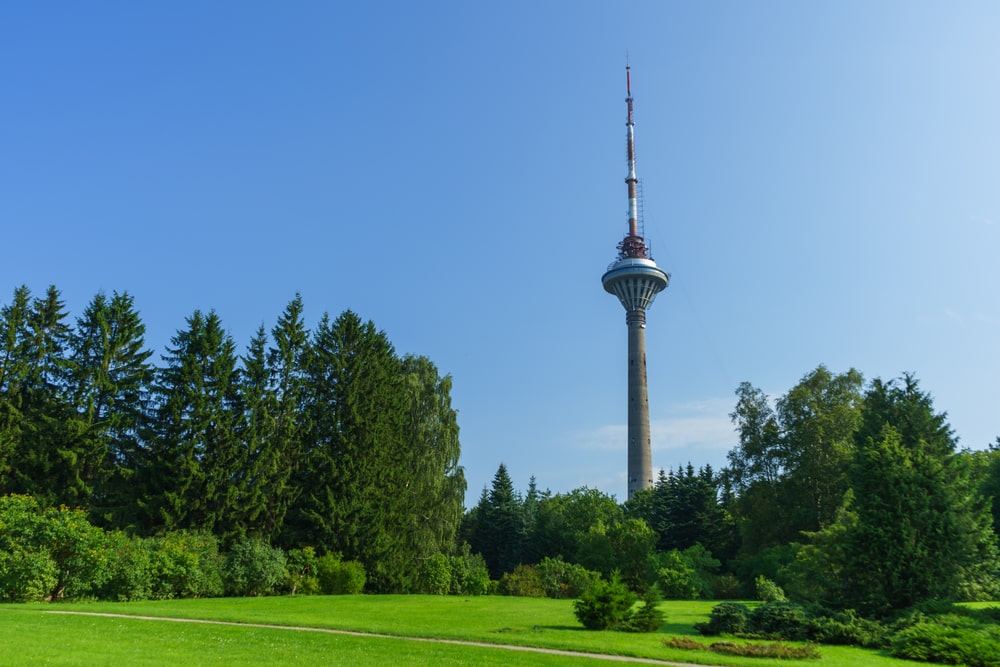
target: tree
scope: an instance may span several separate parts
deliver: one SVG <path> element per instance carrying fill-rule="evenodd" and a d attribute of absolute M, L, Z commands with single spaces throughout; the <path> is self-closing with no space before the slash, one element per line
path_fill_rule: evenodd
<path fill-rule="evenodd" d="M 403 389 L 407 400 L 402 445 L 396 453 L 397 467 L 402 474 L 399 488 L 403 505 L 407 510 L 409 520 L 406 533 L 409 551 L 421 562 L 438 554 L 444 555 L 451 552 L 462 515 L 466 485 L 463 468 L 459 465 L 460 448 L 457 412 L 452 408 L 450 394 L 452 383 L 451 376 L 441 377 L 435 365 L 428 358 L 407 355 L 402 361 Z"/>
<path fill-rule="evenodd" d="M 245 451 L 241 445 L 238 432 L 240 405 L 238 392 L 239 374 L 236 365 L 235 345 L 214 310 L 206 314 L 196 311 L 187 319 L 188 327 L 172 338 L 165 367 L 159 371 L 154 391 L 156 400 L 155 423 L 149 447 L 149 461 L 144 473 L 145 498 L 138 499 L 147 530 L 158 533 L 180 529 L 198 529 L 225 534 L 240 490 L 232 476 L 245 465 Z"/>
<path fill-rule="evenodd" d="M 243 503 L 247 533 L 266 539 L 281 534 L 287 512 L 298 496 L 299 490 L 294 481 L 303 462 L 305 438 L 308 431 L 307 413 L 305 407 L 308 388 L 307 371 L 311 349 L 308 332 L 302 319 L 303 305 L 301 297 L 298 293 L 287 306 L 271 332 L 272 346 L 268 347 L 268 339 L 263 327 L 259 329 L 243 359 L 241 385 L 244 413 L 244 440 L 247 453 Z"/>
<path fill-rule="evenodd" d="M 8 415 L 14 418 L 10 433 L 15 439 L 10 461 L 10 476 L 6 492 L 30 494 L 45 505 L 64 504 L 79 506 L 86 503 L 86 489 L 80 478 L 78 466 L 81 455 L 79 437 L 82 427 L 66 396 L 69 368 L 66 352 L 69 341 L 70 329 L 60 292 L 50 285 L 44 297 L 32 299 L 30 306 L 25 312 L 26 288 L 15 294 L 15 308 L 11 310 L 10 332 L 14 338 L 14 356 L 10 359 L 13 373 L 8 379 L 10 394 Z"/>
<path fill-rule="evenodd" d="M 89 501 L 92 518 L 107 524 L 128 526 L 134 519 L 127 518 L 135 473 L 142 466 L 140 432 L 145 423 L 144 403 L 147 397 L 154 368 L 147 362 L 153 351 L 144 349 L 145 328 L 135 308 L 133 296 L 116 292 L 110 298 L 99 292 L 86 308 L 70 338 L 70 392 L 73 406 L 84 429 L 79 435 L 80 453 L 75 459 L 76 481 L 80 499 Z"/>
<path fill-rule="evenodd" d="M 534 533 L 536 545 L 536 554 L 542 557 L 561 557 L 570 562 L 576 562 L 582 541 L 592 527 L 602 523 L 606 526 L 617 522 L 623 518 L 623 511 L 614 498 L 598 490 L 585 487 L 580 487 L 566 493 L 560 493 L 540 499 L 537 510 Z"/>
<path fill-rule="evenodd" d="M 517 565 L 521 563 L 523 542 L 523 501 L 515 491 L 506 467 L 502 462 L 496 471 L 489 493 L 485 491 L 477 513 L 477 525 L 475 531 L 475 542 L 471 543 L 472 550 L 483 554 L 492 579 L 499 579 L 504 573 L 512 572 Z"/>
<path fill-rule="evenodd" d="M 766 548 L 797 541 L 803 531 L 817 531 L 833 522 L 847 488 L 846 470 L 854 452 L 854 434 L 861 422 L 862 375 L 853 369 L 835 375 L 821 365 L 801 379 L 799 383 L 776 402 L 776 410 L 771 409 L 768 396 L 748 383 L 742 383 L 737 391 L 739 399 L 731 417 L 740 436 L 740 444 L 728 454 L 729 465 L 724 474 L 737 496 L 735 508 L 738 515 L 745 554 L 753 554 Z"/>
<path fill-rule="evenodd" d="M 850 477 L 853 500 L 838 522 L 824 530 L 813 543 L 827 547 L 826 553 L 809 556 L 840 579 L 830 582 L 838 591 L 827 596 L 870 615 L 908 607 L 925 599 L 957 599 L 971 580 L 997 574 L 997 552 L 988 505 L 971 486 L 968 466 L 954 454 L 955 445 L 944 413 L 935 413 L 929 395 L 921 391 L 915 379 L 908 374 L 899 382 L 874 381 L 866 394 L 863 417 Z"/>
<path fill-rule="evenodd" d="M 313 545 L 325 552 L 340 552 L 346 560 L 358 560 L 366 567 L 368 586 L 375 591 L 404 590 L 408 580 L 415 576 L 418 565 L 405 547 L 410 519 L 402 489 L 408 471 L 403 470 L 395 454 L 402 448 L 406 409 L 406 395 L 400 361 L 385 333 L 348 310 L 333 321 L 324 315 L 314 333 L 308 375 L 310 391 L 304 404 L 310 431 L 305 436 L 304 464 L 295 479 L 302 491 L 289 514 L 283 541 L 292 548 Z"/>

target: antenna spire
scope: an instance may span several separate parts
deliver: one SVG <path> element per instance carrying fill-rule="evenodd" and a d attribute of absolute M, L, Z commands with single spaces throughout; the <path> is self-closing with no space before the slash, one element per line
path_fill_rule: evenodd
<path fill-rule="evenodd" d="M 634 126 L 633 117 L 633 101 L 631 89 L 630 64 L 626 63 L 627 105 L 627 137 L 627 174 L 625 180 L 628 190 L 628 235 L 619 245 L 619 257 L 624 258 L 648 258 L 648 248 L 639 233 L 637 186 L 638 181 L 635 169 Z"/>

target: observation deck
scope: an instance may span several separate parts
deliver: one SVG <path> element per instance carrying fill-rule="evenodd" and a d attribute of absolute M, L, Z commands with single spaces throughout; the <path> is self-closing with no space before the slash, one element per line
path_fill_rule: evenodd
<path fill-rule="evenodd" d="M 610 265 L 602 277 L 602 284 L 607 292 L 617 296 L 626 311 L 646 310 L 651 306 L 657 294 L 665 289 L 669 283 L 669 274 L 659 268 L 653 260 L 648 258 L 626 257 L 617 260 Z"/>

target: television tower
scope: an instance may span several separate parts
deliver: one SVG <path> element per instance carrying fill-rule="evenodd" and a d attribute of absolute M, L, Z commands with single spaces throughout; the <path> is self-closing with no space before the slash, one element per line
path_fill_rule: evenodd
<path fill-rule="evenodd" d="M 669 275 L 657 266 L 650 255 L 648 247 L 640 233 L 635 165 L 633 110 L 630 82 L 630 67 L 626 65 L 627 93 L 627 174 L 625 180 L 628 191 L 628 233 L 617 246 L 618 256 L 601 278 L 604 289 L 618 298 L 625 309 L 628 334 L 628 497 L 653 486 L 645 345 L 645 312 L 651 305 L 656 295 L 669 285 Z"/>

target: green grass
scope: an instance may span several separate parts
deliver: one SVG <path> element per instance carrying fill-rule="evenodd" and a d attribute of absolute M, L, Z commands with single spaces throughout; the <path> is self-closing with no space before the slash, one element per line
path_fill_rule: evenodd
<path fill-rule="evenodd" d="M 874 651 L 841 647 L 821 647 L 822 659 L 805 662 L 725 656 L 705 651 L 689 651 L 664 647 L 663 640 L 672 635 L 696 636 L 692 624 L 707 619 L 714 602 L 667 602 L 662 606 L 668 621 L 659 633 L 641 634 L 585 631 L 574 618 L 571 601 L 499 597 L 371 596 L 236 598 L 150 602 L 37 605 L 0 605 L 0 665 L 29 664 L 143 665 L 284 664 L 420 665 L 424 664 L 539 665 L 601 664 L 588 659 L 375 637 L 360 637 L 274 629 L 53 614 L 43 612 L 71 610 L 347 630 L 405 637 L 437 638 L 610 654 L 717 665 L 770 667 L 808 664 L 826 667 L 898 667 L 907 663 Z"/>

